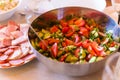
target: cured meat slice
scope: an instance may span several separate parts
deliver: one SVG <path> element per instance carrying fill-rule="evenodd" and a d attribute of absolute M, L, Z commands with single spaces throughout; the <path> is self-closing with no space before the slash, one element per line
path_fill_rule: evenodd
<path fill-rule="evenodd" d="M 19 60 L 12 60 L 8 62 L 13 66 L 19 66 L 25 63 L 24 62 L 22 59 L 17 59 Z"/>
<path fill-rule="evenodd" d="M 3 54 L 3 55 L 0 56 L 0 61 L 3 61 L 8 59 L 8 55 Z"/>
<path fill-rule="evenodd" d="M 13 53 L 15 51 L 13 49 L 9 49 L 3 53 L 6 55 L 9 55 Z"/>
<path fill-rule="evenodd" d="M 11 45 L 11 41 L 13 41 L 9 38 L 5 38 L 1 40 L 0 41 L 0 48 L 6 47 Z"/>
<path fill-rule="evenodd" d="M 23 58 L 22 58 L 25 62 L 25 63 L 30 61 L 34 59 L 36 56 L 35 54 L 30 54 L 28 55 Z"/>
<path fill-rule="evenodd" d="M 20 48 L 21 47 L 17 48 L 16 48 L 13 53 L 12 53 L 8 59 L 11 60 L 19 59 L 22 54 L 22 52 Z"/>
<path fill-rule="evenodd" d="M 17 38 L 23 35 L 24 34 L 20 31 L 19 30 L 11 32 L 11 35 L 15 38 Z"/>
<path fill-rule="evenodd" d="M 10 63 L 2 63 L 1 65 L 0 63 L 0 67 L 3 68 L 7 68 L 11 66 Z"/>
<path fill-rule="evenodd" d="M 21 37 L 14 39 L 16 40 L 12 40 L 12 45 L 17 45 L 28 40 L 29 39 L 25 36 L 19 36 Z"/>
<path fill-rule="evenodd" d="M 0 48 L 0 53 L 1 53 L 5 52 L 8 48 Z"/>
<path fill-rule="evenodd" d="M 20 27 L 20 31 L 24 32 L 23 33 L 27 34 L 27 33 L 28 30 L 30 25 L 28 24 L 21 24 Z M 26 32 L 26 33 L 25 33 L 25 32 Z"/>
<path fill-rule="evenodd" d="M 17 31 L 15 30 L 19 29 L 19 25 L 13 21 L 9 21 L 7 27 L 7 31 L 10 32 Z"/>

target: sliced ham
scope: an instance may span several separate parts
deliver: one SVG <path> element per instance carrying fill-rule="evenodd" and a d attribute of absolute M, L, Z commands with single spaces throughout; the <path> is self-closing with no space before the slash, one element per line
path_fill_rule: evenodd
<path fill-rule="evenodd" d="M 16 40 L 12 40 L 12 45 L 17 45 L 28 40 L 29 39 L 25 36 L 19 36 L 21 37 L 14 39 Z"/>
<path fill-rule="evenodd" d="M 0 48 L 0 53 L 4 53 L 3 52 L 7 51 L 8 48 Z"/>
<path fill-rule="evenodd" d="M 20 27 L 20 31 L 24 32 L 23 33 L 27 34 L 28 30 L 30 25 L 28 24 L 21 24 Z M 25 32 L 26 32 L 27 33 L 25 33 Z"/>
<path fill-rule="evenodd" d="M 1 25 L 0 23 L 0 29 L 6 26 L 7 25 Z"/>
<path fill-rule="evenodd" d="M 3 55 L 0 56 L 0 61 L 3 61 L 8 59 L 8 55 L 3 54 Z"/>
<path fill-rule="evenodd" d="M 9 49 L 3 53 L 6 55 L 10 55 L 15 51 L 13 49 Z"/>
<path fill-rule="evenodd" d="M 5 38 L 11 38 L 4 33 L 5 32 L 0 32 L 0 40 L 4 39 Z"/>
<path fill-rule="evenodd" d="M 15 30 L 19 29 L 19 25 L 17 24 L 13 21 L 9 21 L 7 27 L 7 31 L 10 32 L 17 31 Z"/>
<path fill-rule="evenodd" d="M 0 67 L 3 68 L 7 68 L 11 66 L 10 63 L 2 63 L 1 65 L 0 63 Z"/>
<path fill-rule="evenodd" d="M 6 47 L 11 45 L 11 41 L 13 41 L 9 38 L 5 38 L 5 39 L 0 40 L 0 48 Z"/>
<path fill-rule="evenodd" d="M 19 25 L 17 24 L 13 21 L 9 21 L 7 25 L 0 25 L 0 68 L 5 68 L 19 66 L 30 61 L 36 57 L 34 53 L 33 55 L 33 51 L 28 42 L 28 36 L 27 38 L 29 26 L 28 24 L 23 24 Z"/>
<path fill-rule="evenodd" d="M 20 31 L 19 30 L 11 32 L 11 34 L 15 39 L 23 35 L 24 34 Z"/>
<path fill-rule="evenodd" d="M 0 34 L 3 33 L 8 37 L 11 39 L 13 39 L 13 38 L 9 31 L 8 32 L 8 27 L 2 27 L 4 28 L 0 29 Z"/>
<path fill-rule="evenodd" d="M 30 46 L 29 54 L 33 54 L 33 50 Z"/>
<path fill-rule="evenodd" d="M 17 48 L 16 48 L 12 54 L 10 55 L 8 59 L 11 60 L 19 59 L 22 54 L 22 52 L 20 48 L 21 47 Z"/>
<path fill-rule="evenodd" d="M 36 55 L 34 54 L 30 54 L 28 55 L 23 58 L 22 58 L 25 62 L 26 63 L 34 59 L 35 57 L 36 59 Z"/>
<path fill-rule="evenodd" d="M 4 60 L 0 60 L 0 64 L 6 63 L 6 61 Z"/>
<path fill-rule="evenodd" d="M 18 46 L 12 46 L 12 45 L 7 48 L 11 49 L 14 49 L 20 47 Z"/>
<path fill-rule="evenodd" d="M 30 49 L 29 45 L 22 44 L 21 47 L 21 49 L 22 53 L 21 58 L 27 55 L 28 54 L 29 54 Z"/>
<path fill-rule="evenodd" d="M 12 60 L 8 62 L 13 66 L 19 66 L 25 63 L 24 62 L 22 59 L 17 59 L 19 60 Z"/>

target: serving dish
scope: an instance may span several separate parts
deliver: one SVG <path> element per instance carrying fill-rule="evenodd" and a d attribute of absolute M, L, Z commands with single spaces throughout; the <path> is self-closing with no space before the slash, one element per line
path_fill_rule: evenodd
<path fill-rule="evenodd" d="M 49 11 L 41 15 L 33 21 L 31 25 L 34 29 L 39 31 L 43 28 L 47 28 L 45 27 L 50 25 L 55 23 L 53 22 L 56 22 L 56 20 L 60 20 L 64 18 L 69 15 L 85 16 L 85 17 L 94 19 L 96 22 L 97 23 L 105 27 L 106 32 L 112 32 L 112 34 L 115 27 L 116 29 L 117 25 L 114 20 L 105 14 L 101 12 L 97 11 L 93 9 L 81 7 L 62 7 L 64 8 L 60 8 Z M 39 60 L 43 63 L 51 70 L 54 72 L 60 73 L 65 75 L 74 76 L 81 76 L 90 74 L 95 72 L 103 68 L 106 58 L 110 56 L 108 56 L 102 60 L 95 62 L 91 63 L 75 64 L 60 62 L 46 57 L 40 53 L 33 47 L 34 51 L 36 54 Z M 28 32 L 28 36 L 31 44 L 31 39 L 34 39 L 35 35 L 34 36 L 30 34 L 34 34 L 31 29 L 31 27 Z M 118 48 L 117 48 L 113 53 L 116 51 L 117 51 Z M 33 46 L 32 44 L 31 46 Z M 54 65 L 56 66 L 53 66 Z"/>
<path fill-rule="evenodd" d="M 33 51 L 28 42 L 27 33 L 29 26 L 28 24 L 19 24 L 14 21 L 8 21 L 8 23 L 3 25 L 4 24 L 0 25 L 0 38 L 1 36 L 0 43 L 0 68 L 4 69 L 7 68 L 11 68 L 20 66 L 29 62 L 35 58 L 36 58 L 35 54 L 33 54 Z"/>

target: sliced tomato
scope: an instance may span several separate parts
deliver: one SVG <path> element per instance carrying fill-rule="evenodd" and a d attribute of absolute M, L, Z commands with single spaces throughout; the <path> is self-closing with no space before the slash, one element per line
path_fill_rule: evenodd
<path fill-rule="evenodd" d="M 110 47 L 114 47 L 116 44 L 116 42 L 112 42 L 110 45 Z"/>
<path fill-rule="evenodd" d="M 47 50 L 48 42 L 47 40 L 43 40 L 39 42 L 39 45 L 41 49 L 46 50 Z"/>
<path fill-rule="evenodd" d="M 62 42 L 62 46 L 65 47 L 68 45 L 64 42 Z"/>
<path fill-rule="evenodd" d="M 48 40 L 48 44 L 60 43 L 59 42 L 59 40 L 58 39 L 50 38 Z"/>
<path fill-rule="evenodd" d="M 60 62 L 62 62 L 66 59 L 67 55 L 68 54 L 64 54 L 62 57 L 61 55 Z"/>
<path fill-rule="evenodd" d="M 80 18 L 81 19 L 77 19 L 74 23 L 76 25 L 80 27 L 84 27 L 86 23 L 85 24 L 85 20 L 84 20 Z"/>
<path fill-rule="evenodd" d="M 96 56 L 96 52 L 94 51 L 90 45 L 89 45 L 88 49 L 87 49 L 89 53 L 93 56 Z"/>
<path fill-rule="evenodd" d="M 69 27 L 69 29 L 67 33 L 64 35 L 67 37 L 71 37 L 74 33 L 75 31 L 73 27 Z"/>
<path fill-rule="evenodd" d="M 68 23 L 62 20 L 61 19 L 60 23 L 62 27 L 67 27 L 68 25 Z"/>
<path fill-rule="evenodd" d="M 57 43 L 54 43 L 51 48 L 51 55 L 56 58 L 58 53 L 58 47 Z"/>
<path fill-rule="evenodd" d="M 67 37 L 69 37 L 73 35 L 74 33 L 75 32 L 70 32 L 64 35 Z"/>
<path fill-rule="evenodd" d="M 62 29 L 62 33 L 64 33 L 64 34 L 68 32 L 70 28 L 68 27 L 63 27 Z"/>
<path fill-rule="evenodd" d="M 50 28 L 50 32 L 53 33 L 58 31 L 58 28 L 55 24 L 54 26 Z"/>
<path fill-rule="evenodd" d="M 97 42 L 92 42 L 91 45 L 94 51 L 96 52 L 97 56 L 105 56 L 107 54 L 104 52 L 104 48 L 100 46 L 98 46 Z"/>
<path fill-rule="evenodd" d="M 79 57 L 80 49 L 81 48 L 77 48 L 74 53 L 75 57 L 79 58 L 77 57 Z"/>
<path fill-rule="evenodd" d="M 67 39 L 66 39 L 65 40 L 66 45 L 71 45 L 75 43 L 71 40 Z"/>
<path fill-rule="evenodd" d="M 68 21 L 69 26 L 70 25 L 73 25 L 76 19 L 77 18 L 74 18 Z"/>
<path fill-rule="evenodd" d="M 80 31 L 78 33 L 86 37 L 88 37 L 89 33 L 90 32 L 86 29 L 88 28 L 82 27 L 80 27 Z"/>
<path fill-rule="evenodd" d="M 82 44 L 83 48 L 87 49 L 89 47 L 90 43 L 90 41 L 88 40 L 86 40 L 82 42 Z"/>
<path fill-rule="evenodd" d="M 79 47 L 82 46 L 82 42 L 77 42 L 79 43 L 75 43 L 75 46 Z"/>

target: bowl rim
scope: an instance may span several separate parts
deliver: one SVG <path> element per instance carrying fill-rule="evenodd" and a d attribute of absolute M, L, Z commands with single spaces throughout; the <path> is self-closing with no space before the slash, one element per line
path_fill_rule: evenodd
<path fill-rule="evenodd" d="M 18 0 L 18 4 L 13 8 L 8 10 L 9 11 L 4 11 L 0 13 L 0 15 L 8 13 L 15 10 L 16 9 L 21 5 L 22 0 Z"/>

